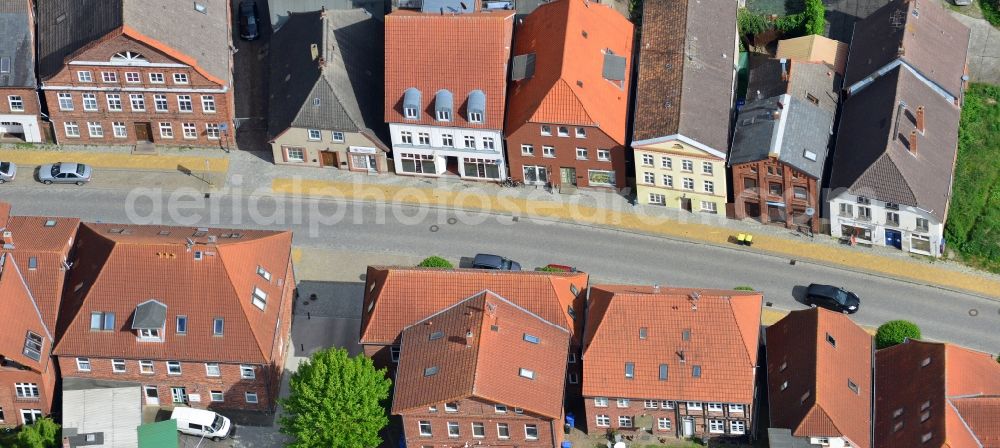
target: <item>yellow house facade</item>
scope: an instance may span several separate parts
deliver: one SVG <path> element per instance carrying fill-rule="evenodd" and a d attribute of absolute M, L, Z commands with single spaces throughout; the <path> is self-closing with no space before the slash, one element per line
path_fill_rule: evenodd
<path fill-rule="evenodd" d="M 665 206 L 689 211 L 716 214 L 725 212 L 728 188 L 725 161 L 725 153 L 713 150 L 681 136 L 676 136 L 657 142 L 633 147 L 636 167 L 636 191 L 638 202 L 642 204 Z"/>

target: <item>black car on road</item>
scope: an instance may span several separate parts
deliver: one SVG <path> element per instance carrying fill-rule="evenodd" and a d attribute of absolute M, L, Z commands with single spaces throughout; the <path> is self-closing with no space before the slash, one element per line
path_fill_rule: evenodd
<path fill-rule="evenodd" d="M 245 0 L 239 3 L 239 14 L 240 36 L 246 40 L 256 40 L 259 36 L 259 17 L 256 2 L 253 0 Z"/>
<path fill-rule="evenodd" d="M 506 270 L 511 271 L 521 271 L 521 265 L 517 262 L 497 255 L 487 254 L 476 254 L 473 260 L 472 267 L 478 269 Z"/>
<path fill-rule="evenodd" d="M 860 306 L 860 300 L 857 295 L 840 287 L 828 285 L 814 284 L 810 284 L 807 289 L 806 303 L 808 304 L 825 308 L 835 311 L 851 314 L 857 312 Z"/>

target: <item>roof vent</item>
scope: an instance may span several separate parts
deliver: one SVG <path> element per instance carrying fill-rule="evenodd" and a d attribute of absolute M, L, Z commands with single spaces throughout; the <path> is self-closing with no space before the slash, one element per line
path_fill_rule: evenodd
<path fill-rule="evenodd" d="M 689 297 L 692 299 L 690 300 L 697 301 L 700 297 L 700 293 L 697 291 L 692 291 L 689 295 Z"/>
<path fill-rule="evenodd" d="M 660 293 L 660 285 L 656 283 L 654 283 L 652 287 L 653 293 Z"/>

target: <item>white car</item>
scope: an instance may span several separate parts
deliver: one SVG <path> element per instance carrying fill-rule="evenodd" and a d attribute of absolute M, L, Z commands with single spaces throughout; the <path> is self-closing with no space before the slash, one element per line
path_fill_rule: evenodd
<path fill-rule="evenodd" d="M 14 181 L 16 176 L 17 170 L 17 166 L 12 162 L 6 162 L 0 161 L 0 184 L 10 181 Z"/>
<path fill-rule="evenodd" d="M 209 410 L 196 409 L 187 407 L 176 407 L 171 414 L 171 418 L 177 421 L 178 432 L 198 437 L 207 438 L 217 441 L 226 438 L 231 437 L 235 430 L 234 426 L 228 418 Z"/>

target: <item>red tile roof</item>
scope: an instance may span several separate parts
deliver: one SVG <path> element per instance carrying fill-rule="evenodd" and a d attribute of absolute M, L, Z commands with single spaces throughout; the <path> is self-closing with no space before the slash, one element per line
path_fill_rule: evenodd
<path fill-rule="evenodd" d="M 767 365 L 771 427 L 791 429 L 793 435 L 803 437 L 814 436 L 845 437 L 861 448 L 871 447 L 872 337 L 849 319 L 846 315 L 818 308 L 808 310 L 794 311 L 767 329 Z M 848 387 L 849 382 L 857 386 L 857 394 Z M 806 400 L 801 399 L 806 393 L 810 394 Z"/>
<path fill-rule="evenodd" d="M 489 291 L 483 291 L 410 326 L 403 331 L 392 413 L 396 414 L 468 398 L 473 398 L 523 409 L 530 413 L 556 419 L 561 416 L 570 332 L 557 324 L 551 323 Z M 526 334 L 538 338 L 538 344 L 526 341 Z M 437 369 L 432 375 L 427 369 Z"/>
<path fill-rule="evenodd" d="M 583 395 L 588 396 L 715 402 L 748 404 L 753 402 L 754 374 L 757 361 L 762 294 L 754 292 L 683 288 L 619 286 L 593 286 L 590 291 L 587 326 L 583 350 Z M 668 365 L 668 381 L 658 380 L 660 364 Z M 624 375 L 626 362 L 634 363 L 634 378 L 628 379 Z M 694 377 L 694 366 L 700 366 L 701 377 Z M 640 337 L 640 328 L 646 328 L 645 340 Z"/>
<path fill-rule="evenodd" d="M 43 372 L 48 361 L 53 339 L 52 334 L 44 323 L 38 307 L 32 296 L 15 260 L 18 255 L 10 252 L 1 252 L 0 257 L 0 330 L 0 356 L 28 367 L 38 372 Z M 24 350 L 27 336 L 29 331 L 42 338 L 42 345 L 38 361 L 25 355 Z"/>
<path fill-rule="evenodd" d="M 385 17 L 385 121 L 467 128 L 502 129 L 506 94 L 507 63 L 510 57 L 510 48 L 514 11 L 494 11 L 452 15 L 426 14 L 412 11 L 398 10 Z M 445 88 L 452 93 L 454 108 L 451 122 L 443 123 L 435 121 L 433 114 L 433 103 L 436 92 Z M 469 93 L 478 89 L 485 93 L 486 107 L 484 122 L 475 124 L 466 121 L 465 106 Z M 405 120 L 402 112 L 402 101 L 405 90 L 412 87 L 421 91 L 420 120 Z"/>
<path fill-rule="evenodd" d="M 134 359 L 263 363 L 271 361 L 277 321 L 290 284 L 284 284 L 290 269 L 291 232 L 281 232 L 106 224 L 83 224 L 75 247 L 79 256 L 71 273 L 64 299 L 65 310 L 60 328 L 66 328 L 54 351 L 59 356 L 84 356 Z M 138 342 L 131 328 L 132 317 L 137 305 L 153 298 L 167 306 L 164 343 Z M 90 330 L 91 312 L 113 312 L 116 316 L 116 330 L 107 332 Z M 253 305 L 251 299 L 255 288 L 259 288 L 267 294 L 264 311 Z M 175 318 L 182 315 L 188 318 L 186 336 L 175 333 Z M 213 319 L 224 318 L 224 337 L 213 337 Z M 258 265 L 270 273 L 270 281 L 257 274 Z M 202 259 L 195 259 L 200 251 Z"/>
<path fill-rule="evenodd" d="M 6 230 L 11 232 L 13 248 L 7 250 L 17 255 L 15 259 L 47 326 L 55 332 L 60 309 L 60 302 L 65 276 L 65 265 L 80 222 L 77 218 L 23 216 L 11 216 L 6 225 Z M 33 257 L 35 268 L 30 267 Z"/>
<path fill-rule="evenodd" d="M 404 328 L 483 290 L 490 290 L 546 320 L 574 332 L 574 316 L 582 318 L 583 310 L 582 294 L 587 287 L 588 275 L 584 273 L 517 272 L 468 269 L 443 269 L 370 266 L 368 272 L 360 340 L 361 344 L 394 344 Z"/>
<path fill-rule="evenodd" d="M 628 112 L 628 96 L 631 77 L 633 26 L 625 17 L 607 5 L 585 0 L 558 0 L 540 5 L 518 25 L 514 43 L 514 56 L 535 54 L 534 73 L 530 78 L 511 82 L 506 131 L 510 135 L 527 122 L 565 124 L 597 127 L 620 144 L 625 144 L 625 125 Z M 603 78 L 604 57 L 609 51 L 626 59 L 625 81 L 620 85 Z"/>
<path fill-rule="evenodd" d="M 876 352 L 876 423 L 875 427 L 876 447 L 915 446 L 961 448 L 986 446 L 997 447 L 986 442 L 997 440 L 996 398 L 1000 396 L 1000 365 L 988 354 L 949 344 L 911 340 Z M 924 444 L 923 439 L 929 433 L 931 438 Z"/>

